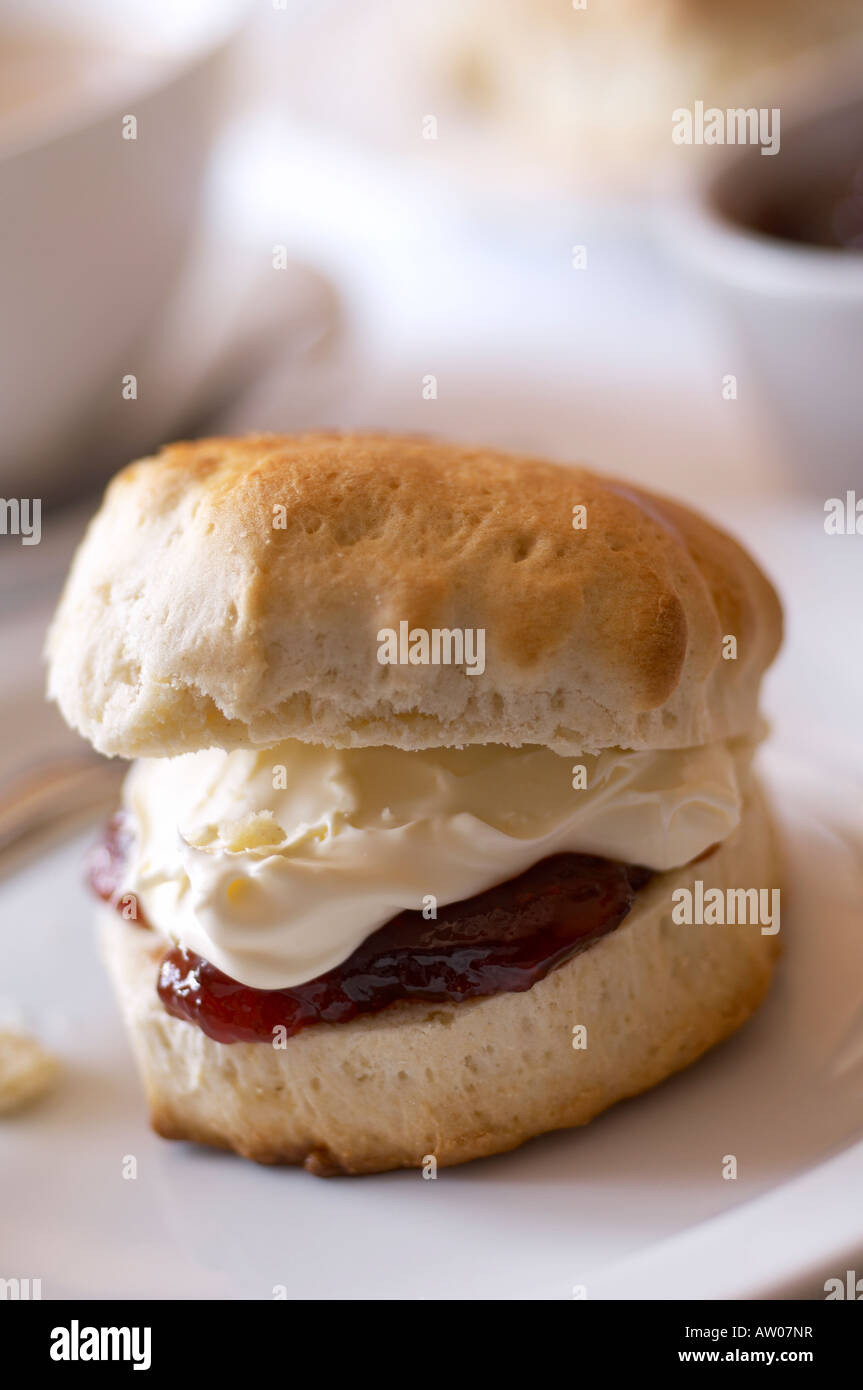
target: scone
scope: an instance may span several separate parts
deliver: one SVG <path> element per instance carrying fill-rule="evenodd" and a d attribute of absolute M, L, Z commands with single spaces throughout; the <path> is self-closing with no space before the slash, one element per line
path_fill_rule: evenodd
<path fill-rule="evenodd" d="M 826 87 L 837 56 L 863 40 L 863 7 L 854 0 L 724 0 L 580 0 L 440 0 L 436 6 L 415 5 L 399 32 L 409 57 L 430 86 L 429 101 L 463 114 L 485 134 L 486 161 L 504 173 L 516 163 L 521 181 L 556 186 L 581 193 L 592 186 L 629 191 L 649 183 L 658 171 L 679 171 L 683 152 L 672 141 L 673 113 L 697 102 L 724 109 L 781 107 L 783 122 L 798 98 L 800 86 L 819 74 Z"/>
<path fill-rule="evenodd" d="M 311 1171 L 354 1173 L 453 1163 L 505 1151 L 546 1130 L 578 1125 L 690 1063 L 746 1020 L 767 990 L 780 940 L 779 886 L 771 822 L 750 764 L 764 729 L 757 710 L 760 681 L 781 640 L 781 609 L 770 583 L 737 543 L 682 506 L 585 470 L 411 437 L 315 435 L 211 440 L 173 445 L 119 473 L 81 545 L 48 638 L 49 690 L 70 723 L 104 753 L 133 759 L 122 806 L 92 864 L 104 944 L 159 1133 L 226 1147 L 263 1162 L 304 1163 Z"/>

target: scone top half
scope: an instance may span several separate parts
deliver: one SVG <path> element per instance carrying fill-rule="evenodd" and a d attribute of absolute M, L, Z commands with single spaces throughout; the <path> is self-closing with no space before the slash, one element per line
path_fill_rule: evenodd
<path fill-rule="evenodd" d="M 157 932 L 253 990 L 293 989 L 339 967 L 400 913 L 467 903 L 557 854 L 592 856 L 656 873 L 682 868 L 731 836 L 741 823 L 758 729 L 759 680 L 780 639 L 780 608 L 769 584 L 737 544 L 682 508 L 581 470 L 415 439 L 325 436 L 257 437 L 174 446 L 118 475 L 80 548 L 50 636 L 50 688 L 67 718 L 102 752 L 137 759 L 123 789 L 130 841 L 121 883 Z"/>
<path fill-rule="evenodd" d="M 336 748 L 387 746 L 408 750 L 483 744 L 543 746 L 563 755 L 607 749 L 678 749 L 754 733 L 760 680 L 781 642 L 781 611 L 771 584 L 739 544 L 682 506 L 589 471 L 415 438 L 315 435 L 293 438 L 265 435 L 177 444 L 117 475 L 81 546 L 49 636 L 50 692 L 65 716 L 101 753 L 129 758 L 170 756 L 208 748 L 269 747 L 286 738 Z M 382 633 L 395 633 L 409 652 L 412 633 L 482 633 L 482 662 L 382 661 Z"/>

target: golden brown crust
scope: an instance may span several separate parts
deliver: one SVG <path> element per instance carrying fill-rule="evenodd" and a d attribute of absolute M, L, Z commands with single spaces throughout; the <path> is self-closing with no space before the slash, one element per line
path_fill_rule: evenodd
<path fill-rule="evenodd" d="M 154 985 L 161 948 L 152 935 L 124 922 L 110 909 L 103 910 L 103 943 L 148 1094 L 153 1125 L 161 1135 L 228 1148 L 263 1163 L 303 1164 L 310 1172 L 355 1174 L 421 1166 L 432 1155 L 440 1167 L 506 1151 L 545 1131 L 584 1124 L 610 1105 L 659 1083 L 734 1031 L 756 1008 L 768 987 L 779 948 L 779 936 L 763 935 L 759 926 L 684 926 L 671 921 L 672 891 L 702 879 L 706 887 L 776 887 L 778 874 L 770 820 L 757 794 L 734 835 L 706 860 L 652 880 L 621 927 L 529 990 L 456 1005 L 401 1004 L 349 1024 L 312 1026 L 278 1050 L 264 1043 L 223 1045 L 163 1011 Z M 573 1026 L 587 1028 L 587 1049 L 572 1048 Z"/>
<path fill-rule="evenodd" d="M 682 507 L 580 468 L 415 438 L 312 434 L 299 438 L 256 436 L 176 444 L 118 474 L 79 552 L 49 639 L 50 690 L 68 720 L 104 752 L 129 756 L 172 754 L 203 746 L 269 745 L 285 737 L 342 745 L 386 743 L 407 748 L 474 742 L 540 743 L 567 753 L 608 746 L 666 747 L 705 742 L 750 731 L 755 723 L 759 679 L 778 648 L 782 621 L 775 593 L 755 564 L 734 541 Z M 378 632 L 404 621 L 413 629 L 485 629 L 485 672 L 471 676 L 463 666 L 380 665 Z M 729 634 L 737 638 L 737 660 L 723 660 L 722 641 Z M 587 506 L 587 529 L 573 529 L 573 506 Z"/>

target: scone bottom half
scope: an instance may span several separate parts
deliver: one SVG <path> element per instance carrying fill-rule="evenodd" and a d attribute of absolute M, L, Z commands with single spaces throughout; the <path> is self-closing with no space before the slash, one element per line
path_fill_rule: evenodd
<path fill-rule="evenodd" d="M 765 996 L 779 954 L 781 938 L 754 924 L 716 926 L 680 924 L 673 920 L 673 893 L 727 888 L 741 884 L 779 884 L 779 862 L 769 812 L 756 785 L 738 832 L 701 862 L 648 880 L 619 926 L 551 970 L 528 989 L 457 1002 L 395 1002 L 376 1014 L 304 1028 L 281 1049 L 258 1042 L 221 1043 L 164 1008 L 156 984 L 166 944 L 118 915 L 113 904 L 100 906 L 100 938 L 147 1093 L 154 1128 L 165 1137 L 212 1144 L 264 1163 L 302 1164 L 317 1175 L 372 1173 L 397 1168 L 443 1167 L 509 1150 L 542 1133 L 586 1123 L 619 1100 L 638 1095 L 688 1065 L 743 1024 Z M 584 1030 L 587 1047 L 575 1046 L 575 1029 Z"/>

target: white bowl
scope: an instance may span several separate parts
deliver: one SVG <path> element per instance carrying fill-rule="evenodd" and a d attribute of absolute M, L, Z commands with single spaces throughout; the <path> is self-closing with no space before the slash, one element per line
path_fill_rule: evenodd
<path fill-rule="evenodd" d="M 773 434 L 794 481 L 826 498 L 863 483 L 863 253 L 788 240 L 757 230 L 758 213 L 772 197 L 805 196 L 806 189 L 844 164 L 854 152 L 863 169 L 863 80 L 843 81 L 838 75 L 828 102 L 804 102 L 787 123 L 783 120 L 780 153 L 762 157 L 757 147 L 704 149 L 700 181 L 668 206 L 661 217 L 664 238 L 678 264 L 687 269 L 731 330 L 733 350 L 728 371 L 738 375 L 738 391 L 757 392 L 772 421 Z"/>
<path fill-rule="evenodd" d="M 0 334 L 0 488 L 4 495 L 36 495 L 52 501 L 78 488 L 100 446 L 100 416 L 121 397 L 123 375 L 136 374 L 136 349 L 168 300 L 194 228 L 209 144 L 217 119 L 218 71 L 227 45 L 247 7 L 236 0 L 125 0 L 121 8 L 104 0 L 79 0 L 71 9 L 55 0 L 3 0 L 0 21 L 5 31 L 79 35 L 111 50 L 112 57 L 80 69 L 78 82 L 0 120 L 0 196 L 5 222 L 0 274 L 3 319 Z M 137 117 L 137 140 L 122 139 L 122 121 L 127 114 Z M 64 59 L 41 78 L 65 80 L 69 69 Z M 146 410 L 146 381 L 129 409 Z"/>

